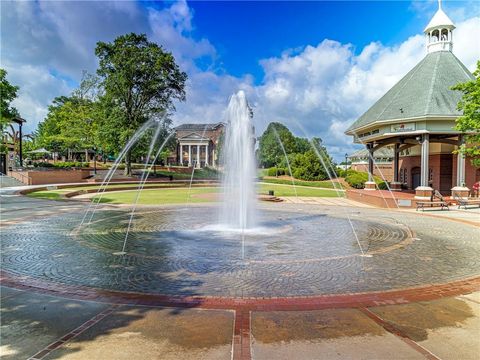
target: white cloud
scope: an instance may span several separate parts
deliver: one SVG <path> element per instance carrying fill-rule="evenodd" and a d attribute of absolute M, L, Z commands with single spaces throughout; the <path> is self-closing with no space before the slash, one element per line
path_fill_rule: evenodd
<path fill-rule="evenodd" d="M 217 50 L 208 39 L 195 37 L 194 13 L 185 1 L 169 3 L 163 9 L 141 8 L 134 2 L 8 2 L 2 1 L 2 33 L 9 35 L 1 37 L 2 53 L 2 66 L 7 68 L 9 80 L 21 87 L 20 95 L 15 104 L 29 123 L 32 131 L 46 113 L 48 105 L 55 96 L 68 94 L 76 83 L 83 69 L 94 71 L 96 66 L 94 51 L 96 41 L 111 41 L 117 36 L 131 31 L 144 33 L 173 53 L 177 61 L 189 76 L 187 84 L 187 102 L 178 104 L 174 119 L 175 123 L 221 121 L 230 95 L 240 89 L 245 90 L 254 110 L 257 133 L 261 133 L 270 121 L 283 121 L 300 136 L 305 130 L 309 136 L 321 136 L 332 153 L 339 159 L 353 147 L 351 139 L 342 133 L 348 126 L 426 55 L 423 35 L 413 36 L 394 46 L 387 46 L 375 41 L 360 49 L 332 40 L 324 40 L 317 44 L 295 49 L 287 49 L 279 56 L 261 60 L 264 76 L 256 86 L 251 74 L 240 77 L 232 76 L 217 67 Z M 454 36 L 454 53 L 472 71 L 480 55 L 477 39 L 480 33 L 480 17 L 467 17 L 465 12 L 458 11 L 451 17 L 458 23 Z M 432 9 L 420 3 L 411 5 L 414 10 L 424 15 Z M 197 67 L 199 59 L 210 65 L 207 70 Z"/>

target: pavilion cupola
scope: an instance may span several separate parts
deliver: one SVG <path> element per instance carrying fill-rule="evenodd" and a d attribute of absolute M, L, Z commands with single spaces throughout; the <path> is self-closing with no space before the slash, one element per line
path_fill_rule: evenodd
<path fill-rule="evenodd" d="M 428 53 L 440 51 L 452 51 L 453 45 L 452 31 L 456 28 L 452 21 L 445 13 L 442 8 L 441 1 L 442 0 L 438 0 L 439 7 L 437 11 L 425 29 L 424 32 L 426 36 L 427 44 L 427 49 Z"/>

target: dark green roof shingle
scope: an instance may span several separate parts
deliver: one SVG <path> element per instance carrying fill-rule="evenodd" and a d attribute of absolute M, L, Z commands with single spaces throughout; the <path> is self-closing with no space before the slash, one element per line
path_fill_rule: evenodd
<path fill-rule="evenodd" d="M 399 119 L 404 119 L 427 116 L 458 116 L 462 114 L 457 110 L 457 105 L 462 96 L 462 92 L 451 90 L 451 86 L 474 79 L 473 75 L 469 71 L 450 51 L 437 51 L 429 54 L 421 61 L 368 110 L 348 128 L 347 133 L 352 132 L 359 128 L 381 121 Z"/>

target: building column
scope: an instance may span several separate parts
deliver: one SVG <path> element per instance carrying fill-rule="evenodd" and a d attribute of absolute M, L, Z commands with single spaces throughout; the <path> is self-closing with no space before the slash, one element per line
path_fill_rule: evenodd
<path fill-rule="evenodd" d="M 465 184 L 465 158 L 464 153 L 458 152 L 457 157 L 457 163 L 456 182 L 456 186 L 451 189 L 453 197 L 460 197 L 464 198 L 468 197 L 470 190 Z M 464 145 L 464 135 L 460 134 L 458 137 L 458 150 Z"/>
<path fill-rule="evenodd" d="M 179 145 L 179 161 L 180 165 L 184 166 L 183 165 L 183 146 L 180 142 Z"/>
<path fill-rule="evenodd" d="M 188 148 L 188 166 L 191 167 L 192 165 L 191 159 L 192 160 L 191 146 L 189 143 Z"/>
<path fill-rule="evenodd" d="M 197 147 L 197 160 L 196 167 L 199 168 L 200 168 L 200 145 L 195 146 Z"/>
<path fill-rule="evenodd" d="M 375 190 L 376 188 L 376 184 L 374 180 L 373 174 L 374 168 L 374 153 L 373 146 L 372 142 L 367 144 L 368 156 L 368 180 L 365 184 L 365 190 Z"/>
<path fill-rule="evenodd" d="M 415 198 L 419 200 L 430 200 L 433 193 L 433 189 L 429 185 L 429 134 L 422 134 L 421 145 L 421 177 L 420 186 L 415 189 L 416 194 Z"/>
<path fill-rule="evenodd" d="M 209 165 L 208 160 L 209 162 L 208 155 L 209 155 L 208 152 L 208 145 L 209 144 L 205 145 L 205 165 L 207 166 Z"/>
<path fill-rule="evenodd" d="M 395 143 L 394 150 L 393 167 L 394 173 L 394 177 L 393 182 L 391 182 L 390 186 L 392 190 L 396 190 L 400 191 L 401 189 L 401 184 L 399 180 L 399 148 L 400 144 L 399 143 Z"/>

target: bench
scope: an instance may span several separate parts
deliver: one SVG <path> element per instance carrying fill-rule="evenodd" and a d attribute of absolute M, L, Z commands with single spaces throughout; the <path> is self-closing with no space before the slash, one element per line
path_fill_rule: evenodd
<path fill-rule="evenodd" d="M 466 211 L 468 205 L 478 205 L 480 208 L 480 198 L 463 198 L 457 195 L 454 195 L 454 200 L 457 202 L 459 210 L 462 206 L 463 206 Z"/>
<path fill-rule="evenodd" d="M 449 210 L 448 203 L 444 201 L 417 201 L 416 203 L 417 207 L 416 209 L 417 211 L 421 208 L 423 212 L 426 206 L 427 207 L 441 207 L 441 209 L 442 211 L 444 207 L 445 208 L 448 210 Z"/>
<path fill-rule="evenodd" d="M 425 207 L 441 207 L 442 211 L 445 207 L 448 211 L 449 209 L 449 204 L 443 196 L 436 190 L 435 190 L 431 200 L 419 201 L 416 202 L 417 207 L 416 210 L 417 210 L 417 212 L 420 207 L 424 212 Z M 435 198 L 439 198 L 436 201 Z"/>

